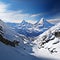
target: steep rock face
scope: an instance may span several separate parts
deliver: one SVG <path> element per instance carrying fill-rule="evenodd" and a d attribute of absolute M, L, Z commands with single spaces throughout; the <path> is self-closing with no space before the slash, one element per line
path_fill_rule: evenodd
<path fill-rule="evenodd" d="M 7 39 L 3 38 L 3 37 L 0 33 L 0 42 L 4 43 L 5 45 L 9 45 L 13 47 L 19 46 L 19 41 L 13 40 L 15 41 L 10 41 Z"/>

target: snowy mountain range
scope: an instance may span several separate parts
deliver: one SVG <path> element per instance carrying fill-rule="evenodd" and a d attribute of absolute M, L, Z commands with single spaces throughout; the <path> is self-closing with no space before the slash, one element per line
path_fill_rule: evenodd
<path fill-rule="evenodd" d="M 24 20 L 19 24 L 15 26 L 14 27 L 15 31 L 26 36 L 27 37 L 35 37 L 39 35 L 51 27 L 54 26 L 54 25 L 50 23 L 46 20 L 44 18 L 40 18 L 42 19 L 40 20 L 34 24 L 29 23 Z"/>

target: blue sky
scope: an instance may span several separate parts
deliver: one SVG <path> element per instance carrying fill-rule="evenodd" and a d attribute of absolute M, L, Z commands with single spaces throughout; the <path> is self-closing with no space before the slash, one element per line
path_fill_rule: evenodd
<path fill-rule="evenodd" d="M 0 17 L 0 18 L 4 20 L 4 21 L 11 22 L 19 22 L 23 20 L 26 20 L 31 22 L 32 20 L 32 22 L 35 21 L 40 20 L 40 18 L 44 17 L 46 19 L 60 19 L 60 0 L 0 0 L 0 9 L 1 7 L 0 11 L 0 15 L 3 15 L 1 16 Z M 3 8 L 2 9 L 2 7 L 3 7 Z"/>

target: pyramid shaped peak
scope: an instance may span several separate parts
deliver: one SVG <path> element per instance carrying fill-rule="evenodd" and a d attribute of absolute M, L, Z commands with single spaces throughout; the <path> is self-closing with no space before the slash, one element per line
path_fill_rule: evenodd
<path fill-rule="evenodd" d="M 21 21 L 23 22 L 19 23 L 23 25 L 29 23 L 24 20 Z"/>
<path fill-rule="evenodd" d="M 44 23 L 45 19 L 43 18 L 42 18 L 36 23 L 40 24 Z"/>
<path fill-rule="evenodd" d="M 23 19 L 21 23 L 23 23 L 23 24 L 27 22 L 24 20 Z"/>
<path fill-rule="evenodd" d="M 24 20 L 22 20 L 22 22 L 27 22 Z"/>
<path fill-rule="evenodd" d="M 21 21 L 25 22 L 25 20 L 23 20 Z"/>
<path fill-rule="evenodd" d="M 41 18 L 39 22 L 40 24 L 44 22 L 45 19 L 43 18 Z"/>
<path fill-rule="evenodd" d="M 41 17 L 40 22 L 42 20 L 43 21 L 46 19 L 42 18 Z"/>

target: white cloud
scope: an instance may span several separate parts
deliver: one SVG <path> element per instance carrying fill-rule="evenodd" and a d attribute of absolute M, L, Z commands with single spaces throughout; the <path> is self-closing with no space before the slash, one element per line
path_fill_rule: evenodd
<path fill-rule="evenodd" d="M 9 10 L 8 9 L 10 5 L 11 4 L 7 4 L 0 2 L 0 19 L 1 19 L 6 22 L 13 22 L 17 23 L 22 21 L 23 20 L 27 20 L 28 22 L 35 23 L 36 22 L 34 18 L 39 15 L 41 14 L 34 14 L 30 15 L 32 14 L 22 13 L 24 11 L 20 10 L 15 11 Z"/>
<path fill-rule="evenodd" d="M 55 19 L 50 19 L 47 21 L 53 24 L 59 23 L 60 21 L 60 19 L 58 18 L 53 18 Z"/>
<path fill-rule="evenodd" d="M 35 17 L 41 15 L 39 14 L 35 14 L 31 15 L 31 17 Z"/>
<path fill-rule="evenodd" d="M 54 24 L 59 23 L 60 21 L 60 13 L 59 13 L 55 14 L 55 15 L 51 17 L 51 19 L 47 20 L 50 22 Z"/>

